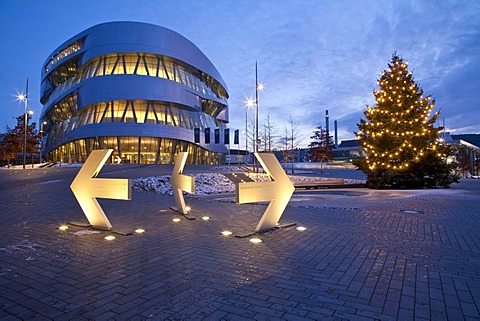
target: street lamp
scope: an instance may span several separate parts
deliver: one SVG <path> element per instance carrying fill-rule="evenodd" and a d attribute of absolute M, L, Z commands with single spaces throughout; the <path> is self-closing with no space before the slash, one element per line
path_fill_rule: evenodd
<path fill-rule="evenodd" d="M 27 114 L 28 106 L 28 80 L 27 78 L 26 89 L 26 94 L 21 93 L 17 95 L 17 100 L 25 102 L 24 103 L 24 133 L 23 154 L 23 169 L 27 168 L 26 167 L 26 154 L 27 134 L 27 124 L 28 118 Z"/>

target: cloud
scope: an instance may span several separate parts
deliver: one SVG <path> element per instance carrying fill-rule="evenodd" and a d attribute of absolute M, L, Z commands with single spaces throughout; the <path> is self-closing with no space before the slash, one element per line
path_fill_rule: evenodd
<path fill-rule="evenodd" d="M 230 95 L 230 127 L 243 129 L 245 115 L 244 98 L 255 94 L 255 61 L 258 61 L 259 81 L 266 83 L 265 91 L 260 93 L 260 124 L 269 112 L 273 120 L 280 128 L 291 117 L 300 125 L 305 137 L 309 137 L 317 124 L 324 121 L 325 109 L 330 110 L 331 128 L 337 118 L 342 139 L 354 138 L 353 133 L 366 105 L 375 101 L 372 92 L 382 69 L 386 68 L 392 54 L 395 50 L 407 60 L 416 80 L 428 94 L 432 94 L 448 123 L 471 132 L 480 132 L 478 120 L 478 102 L 480 98 L 480 67 L 477 61 L 480 56 L 480 2 L 475 0 L 418 1 L 412 0 L 319 1 L 315 0 L 287 1 L 262 0 L 256 1 L 213 0 L 195 1 L 185 0 L 100 2 L 86 0 L 85 4 L 75 6 L 77 18 L 71 19 L 68 7 L 56 6 L 47 11 L 27 8 L 15 9 L 15 4 L 1 5 L 6 17 L 2 23 L 3 29 L 10 30 L 15 23 L 19 33 L 41 41 L 27 41 L 25 51 L 31 56 L 43 52 L 30 73 L 38 76 L 41 63 L 54 48 L 77 32 L 97 23 L 114 20 L 133 20 L 153 23 L 173 29 L 197 45 L 215 65 L 227 84 Z M 21 63 L 6 63 L 12 59 L 9 52 L 0 57 L 9 77 L 6 81 L 24 85 L 26 71 L 12 72 L 11 66 L 19 67 Z M 25 24 L 17 25 L 14 20 L 20 18 L 20 13 L 28 17 Z M 12 91 L 2 86 L 0 93 Z M 23 54 L 22 61 L 31 61 Z M 55 26 L 49 25 L 47 21 L 55 21 Z M 38 78 L 30 82 L 34 84 L 39 83 Z"/>

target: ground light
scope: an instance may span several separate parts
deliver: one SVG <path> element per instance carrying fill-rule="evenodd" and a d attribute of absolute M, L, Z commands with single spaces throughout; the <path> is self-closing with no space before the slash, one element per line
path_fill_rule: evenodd
<path fill-rule="evenodd" d="M 203 216 L 202 219 L 202 220 L 206 221 L 210 219 L 211 218 L 207 216 Z"/>
<path fill-rule="evenodd" d="M 298 226 L 296 229 L 299 231 L 305 231 L 306 229 L 306 227 L 302 226 Z"/>
<path fill-rule="evenodd" d="M 179 218 L 174 218 L 172 221 L 176 223 L 181 221 L 181 219 Z"/>
<path fill-rule="evenodd" d="M 233 232 L 225 230 L 226 231 L 222 231 L 221 234 L 225 236 L 229 236 L 233 234 Z"/>
<path fill-rule="evenodd" d="M 256 244 L 264 242 L 259 238 L 251 238 L 249 241 Z"/>
<path fill-rule="evenodd" d="M 191 211 L 191 207 L 190 206 L 186 206 L 185 208 L 186 212 L 190 212 Z"/>
<path fill-rule="evenodd" d="M 111 235 L 109 235 L 103 238 L 106 239 L 104 240 L 111 241 L 115 239 L 115 236 Z"/>
<path fill-rule="evenodd" d="M 135 230 L 135 233 L 140 234 L 144 233 L 146 230 L 141 228 L 139 228 Z"/>
<path fill-rule="evenodd" d="M 66 225 L 61 225 L 60 227 L 59 225 L 59 230 L 64 231 L 68 229 L 68 226 Z"/>

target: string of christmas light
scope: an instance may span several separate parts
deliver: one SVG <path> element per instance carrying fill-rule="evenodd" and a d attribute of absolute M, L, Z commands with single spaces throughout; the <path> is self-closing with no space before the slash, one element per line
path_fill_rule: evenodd
<path fill-rule="evenodd" d="M 422 161 L 428 154 L 437 151 L 439 142 L 437 138 L 441 129 L 434 128 L 434 124 L 439 115 L 437 111 L 432 117 L 431 115 L 435 106 L 435 102 L 430 95 L 425 97 L 422 90 L 413 80 L 413 73 L 408 71 L 408 63 L 403 61 L 395 54 L 388 70 L 383 70 L 381 76 L 377 83 L 380 88 L 373 91 L 375 98 L 376 106 L 367 106 L 365 112 L 366 120 L 361 120 L 357 134 L 362 142 L 362 146 L 367 155 L 365 161 L 369 169 L 383 168 L 390 170 L 404 170 L 410 168 L 412 163 Z M 447 155 L 437 152 L 436 156 L 443 157 Z"/>

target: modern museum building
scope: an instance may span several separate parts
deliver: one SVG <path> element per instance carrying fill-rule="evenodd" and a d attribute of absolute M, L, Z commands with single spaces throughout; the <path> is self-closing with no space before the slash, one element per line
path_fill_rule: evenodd
<path fill-rule="evenodd" d="M 121 160 L 126 163 L 157 164 L 172 164 L 176 154 L 183 151 L 189 152 L 188 164 L 212 164 L 222 162 L 229 149 L 228 112 L 228 94 L 226 85 L 216 68 L 194 44 L 176 32 L 156 25 L 134 22 L 111 22 L 94 26 L 76 35 L 55 49 L 42 66 L 41 101 L 43 108 L 40 119 L 42 136 L 42 149 L 46 159 L 53 162 L 84 162 L 93 149 L 113 149 L 112 160 Z"/>

